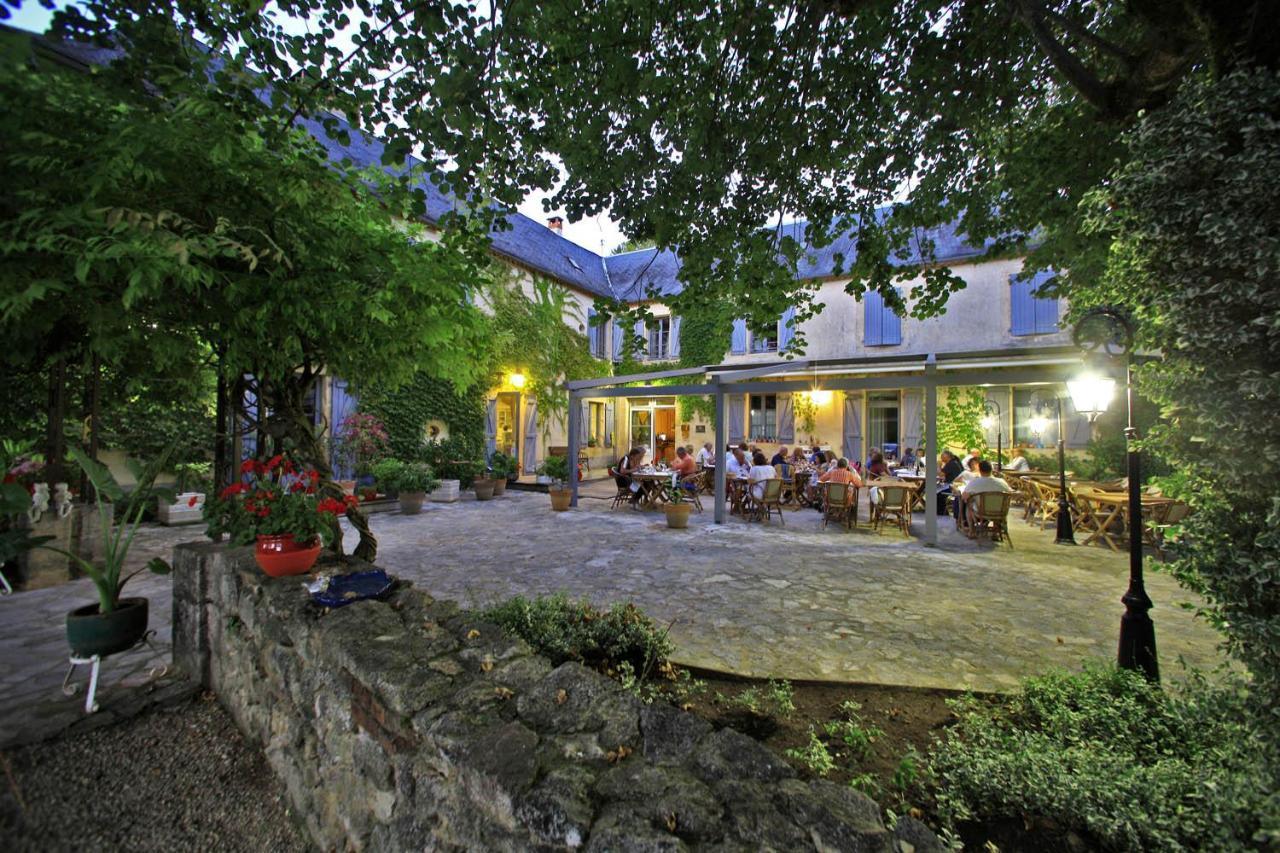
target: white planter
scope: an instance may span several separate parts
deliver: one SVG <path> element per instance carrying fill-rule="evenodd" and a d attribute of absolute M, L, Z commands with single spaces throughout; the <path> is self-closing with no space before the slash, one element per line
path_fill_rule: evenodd
<path fill-rule="evenodd" d="M 460 494 L 460 481 L 455 479 L 440 480 L 440 485 L 428 495 L 428 500 L 432 502 L 454 502 L 459 500 Z"/>
<path fill-rule="evenodd" d="M 159 522 L 166 525 L 174 525 L 198 523 L 203 522 L 202 511 L 206 497 L 204 493 L 192 492 L 178 494 L 176 501 L 170 504 L 160 500 L 157 504 L 157 514 Z M 192 506 L 192 498 L 196 499 Z"/>
<path fill-rule="evenodd" d="M 549 476 L 545 475 L 537 475 L 536 480 L 536 484 L 546 485 L 550 485 L 553 483 L 553 479 Z"/>

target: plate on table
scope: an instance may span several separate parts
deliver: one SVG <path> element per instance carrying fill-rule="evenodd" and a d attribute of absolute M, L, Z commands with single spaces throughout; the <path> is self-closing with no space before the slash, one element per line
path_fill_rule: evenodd
<path fill-rule="evenodd" d="M 378 597 L 386 593 L 393 586 L 393 581 L 384 570 L 379 569 L 336 576 L 330 579 L 327 589 L 311 593 L 312 600 L 322 606 L 332 608 L 341 607 L 359 601 Z"/>

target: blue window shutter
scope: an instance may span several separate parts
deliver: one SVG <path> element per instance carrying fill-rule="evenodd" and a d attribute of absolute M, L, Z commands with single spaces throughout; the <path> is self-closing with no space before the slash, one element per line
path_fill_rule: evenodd
<path fill-rule="evenodd" d="M 901 318 L 890 306 L 882 305 L 882 344 L 887 345 L 898 345 L 902 343 Z"/>
<path fill-rule="evenodd" d="M 596 312 L 593 308 L 589 308 L 587 314 L 587 322 L 589 345 L 589 351 L 592 356 L 597 356 L 600 354 L 599 341 L 600 328 L 593 324 L 593 322 L 596 316 Z"/>
<path fill-rule="evenodd" d="M 637 354 L 640 359 L 645 359 L 651 356 L 649 349 L 648 338 L 646 331 L 645 324 L 641 321 L 636 321 L 633 330 L 633 344 L 636 337 L 642 339 L 646 342 L 641 345 L 641 349 Z"/>
<path fill-rule="evenodd" d="M 1058 300 L 1054 297 L 1041 298 L 1036 295 L 1033 299 L 1034 319 L 1034 329 L 1037 334 L 1052 333 L 1058 331 Z M 1041 286 L 1053 278 L 1055 274 L 1050 271 L 1044 271 L 1036 275 L 1031 281 L 1032 293 L 1037 294 Z"/>
<path fill-rule="evenodd" d="M 878 292 L 868 291 L 864 297 L 865 320 L 864 341 L 865 346 L 878 346 L 883 344 L 883 323 L 884 305 L 882 296 Z"/>
<path fill-rule="evenodd" d="M 746 322 L 742 319 L 736 319 L 733 323 L 731 342 L 731 354 L 742 354 L 746 353 L 748 336 Z"/>
<path fill-rule="evenodd" d="M 1021 280 L 1018 275 L 1010 276 L 1011 312 L 1011 334 L 1017 336 L 1035 334 L 1035 310 L 1032 283 L 1026 280 Z"/>
<path fill-rule="evenodd" d="M 794 337 L 794 328 L 793 324 L 795 312 L 794 307 L 788 307 L 784 312 L 779 323 L 778 336 L 778 348 L 779 352 L 786 352 L 790 347 Z"/>
<path fill-rule="evenodd" d="M 671 318 L 668 351 L 670 357 L 676 359 L 680 357 L 680 328 L 681 318 L 677 316 Z"/>
<path fill-rule="evenodd" d="M 616 317 L 611 320 L 612 344 L 613 361 L 620 361 L 622 357 L 624 340 L 622 330 L 620 325 Z"/>

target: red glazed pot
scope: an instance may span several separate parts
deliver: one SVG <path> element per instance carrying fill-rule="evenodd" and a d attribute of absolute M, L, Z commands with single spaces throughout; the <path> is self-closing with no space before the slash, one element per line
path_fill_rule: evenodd
<path fill-rule="evenodd" d="M 303 545 L 299 545 L 292 534 L 283 535 L 258 535 L 255 550 L 255 559 L 266 575 L 273 577 L 280 577 L 303 574 L 309 571 L 317 561 L 323 546 L 317 538 Z"/>

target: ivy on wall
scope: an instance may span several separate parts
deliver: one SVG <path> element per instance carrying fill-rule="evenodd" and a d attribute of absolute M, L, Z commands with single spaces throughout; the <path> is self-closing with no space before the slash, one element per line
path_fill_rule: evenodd
<path fill-rule="evenodd" d="M 701 304 L 694 311 L 681 315 L 681 347 L 680 366 L 685 367 L 696 367 L 719 364 L 728 348 L 732 332 L 733 317 L 729 304 L 724 303 Z M 714 397 L 707 395 L 686 395 L 678 398 L 678 414 L 681 422 L 689 422 L 699 415 L 713 426 L 715 422 Z"/>
<path fill-rule="evenodd" d="M 485 434 L 485 390 L 478 387 L 459 393 L 449 381 L 420 374 L 408 383 L 393 390 L 373 386 L 357 388 L 360 411 L 378 417 L 387 429 L 391 449 L 396 458 L 412 461 L 422 457 L 429 421 L 439 420 L 448 427 L 450 441 L 461 459 L 482 458 Z"/>
<path fill-rule="evenodd" d="M 940 402 L 937 415 L 939 448 L 977 448 L 986 451 L 987 445 L 981 422 L 985 412 L 985 392 L 980 387 L 949 387 Z M 926 434 L 922 428 L 921 435 Z"/>

